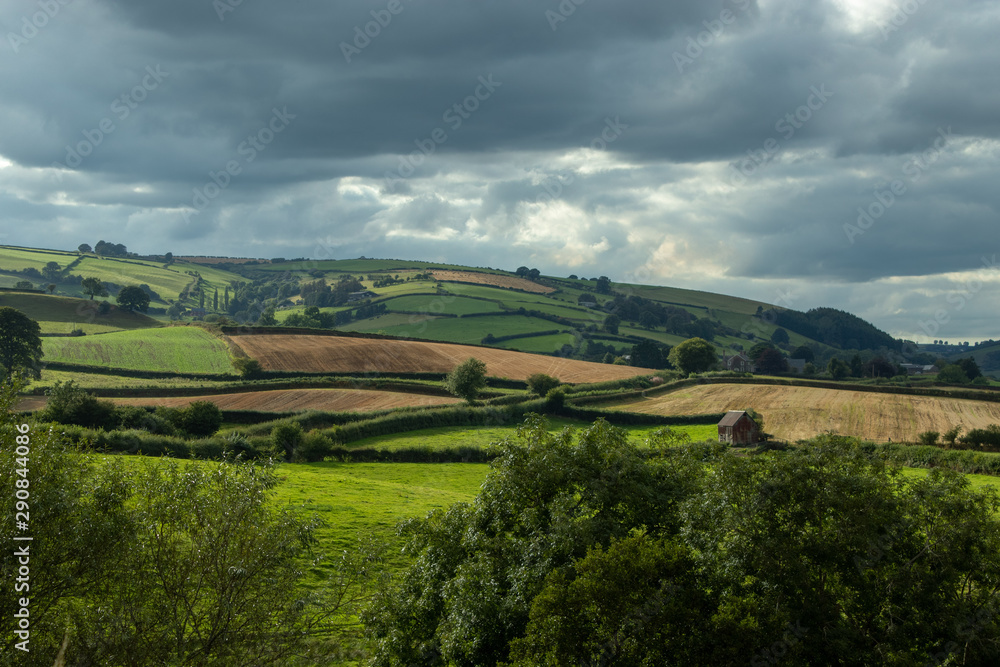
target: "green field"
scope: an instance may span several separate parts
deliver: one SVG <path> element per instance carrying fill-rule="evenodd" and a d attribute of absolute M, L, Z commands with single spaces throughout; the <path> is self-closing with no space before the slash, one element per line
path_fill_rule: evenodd
<path fill-rule="evenodd" d="M 275 500 L 280 503 L 291 504 L 317 514 L 327 521 L 327 527 L 320 531 L 319 536 L 323 548 L 329 552 L 356 547 L 358 536 L 368 533 L 380 533 L 386 537 L 402 519 L 425 516 L 432 509 L 446 508 L 456 502 L 469 502 L 475 497 L 488 471 L 488 464 L 453 464 L 343 463 L 325 462 L 282 466 L 278 472 L 282 482 L 276 489 Z"/>
<path fill-rule="evenodd" d="M 549 354 L 561 349 L 564 344 L 574 345 L 576 340 L 575 335 L 568 333 L 561 333 L 559 334 L 523 338 L 500 342 L 493 345 L 493 347 L 500 347 L 506 349 L 536 353 Z"/>
<path fill-rule="evenodd" d="M 105 282 L 112 282 L 122 286 L 146 284 L 163 299 L 176 300 L 185 288 L 195 278 L 176 269 L 166 269 L 157 264 L 135 260 L 124 260 L 86 257 L 73 269 L 72 273 L 97 278 Z"/>
<path fill-rule="evenodd" d="M 203 387 L 207 388 L 218 387 L 231 384 L 232 380 L 193 380 L 186 378 L 175 377 L 169 378 L 137 378 L 117 375 L 60 371 L 43 368 L 40 379 L 31 381 L 29 389 L 50 387 L 56 382 L 74 381 L 76 385 L 88 389 L 120 388 L 129 387 L 135 388 L 142 387 L 170 388 Z"/>
<path fill-rule="evenodd" d="M 162 326 L 159 321 L 139 313 L 131 313 L 119 310 L 116 306 L 106 315 L 100 315 L 97 311 L 97 302 L 58 296 L 24 293 L 0 293 L 0 307 L 7 306 L 21 311 L 31 318 L 39 322 L 43 333 L 66 333 L 78 327 L 88 333 L 126 329 L 136 329 Z"/>
<path fill-rule="evenodd" d="M 405 296 L 384 301 L 389 311 L 406 311 L 433 314 L 446 314 L 463 315 L 477 313 L 501 312 L 498 303 L 490 301 L 445 295 L 414 295 L 412 296 Z"/>
<path fill-rule="evenodd" d="M 45 267 L 48 262 L 54 261 L 64 268 L 78 257 L 78 253 L 52 250 L 19 248 L 8 246 L 0 246 L 0 270 L 11 271 L 18 271 L 28 268 L 34 268 L 40 271 Z"/>
<path fill-rule="evenodd" d="M 43 361 L 81 364 L 135 370 L 186 373 L 229 373 L 233 371 L 227 346 L 220 340 L 198 327 L 169 327 L 142 331 L 122 332 L 71 338 L 44 338 L 43 343 Z"/>
<path fill-rule="evenodd" d="M 387 334 L 450 342 L 478 344 L 486 335 L 491 333 L 495 336 L 545 331 L 559 329 L 559 325 L 549 321 L 531 317 L 503 316 L 491 316 L 471 318 L 459 318 L 423 319 L 419 315 L 416 322 L 400 326 L 380 326 Z"/>

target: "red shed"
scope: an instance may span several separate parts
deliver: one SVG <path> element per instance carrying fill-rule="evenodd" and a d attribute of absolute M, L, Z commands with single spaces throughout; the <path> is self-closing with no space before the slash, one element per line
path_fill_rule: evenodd
<path fill-rule="evenodd" d="M 718 425 L 719 441 L 737 445 L 747 445 L 756 443 L 759 439 L 759 427 L 753 418 L 745 411 L 728 411 Z"/>

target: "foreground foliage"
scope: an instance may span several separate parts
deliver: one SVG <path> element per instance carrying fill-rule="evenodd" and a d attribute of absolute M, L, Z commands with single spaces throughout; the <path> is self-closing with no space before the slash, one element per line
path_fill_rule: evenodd
<path fill-rule="evenodd" d="M 278 479 L 272 466 L 236 463 L 202 464 L 110 458 L 102 462 L 67 450 L 56 432 L 32 427 L 28 460 L 17 464 L 11 407 L 16 388 L 6 384 L 0 394 L 0 455 L 0 486 L 7 498 L 13 498 L 16 482 L 30 493 L 30 588 L 17 594 L 7 585 L 1 595 L 4 609 L 13 609 L 19 596 L 30 599 L 30 654 L 17 651 L 18 665 L 51 665 L 63 639 L 67 640 L 66 665 L 283 665 L 300 653 L 308 637 L 323 631 L 331 617 L 341 613 L 359 571 L 354 562 L 343 561 L 330 588 L 309 590 L 302 585 L 306 570 L 317 557 L 313 552 L 317 522 L 289 510 L 278 511 L 267 501 Z M 13 661 L 15 620 L 7 613 L 0 622 L 0 662 Z M 9 512 L 0 527 L 0 540 L 10 546 L 13 536 L 26 534 Z M 10 582 L 19 565 L 12 548 L 0 552 L 3 575 Z"/>
<path fill-rule="evenodd" d="M 363 618 L 376 647 L 374 665 L 605 665 L 834 664 L 995 664 L 1000 658 L 1000 523 L 995 517 L 1000 501 L 992 492 L 974 492 L 959 474 L 933 472 L 924 479 L 908 479 L 850 442 L 821 437 L 808 449 L 739 457 L 713 444 L 669 448 L 654 435 L 650 454 L 629 443 L 623 432 L 601 421 L 578 435 L 547 433 L 543 420 L 531 417 L 514 438 L 503 442 L 480 496 L 471 504 L 459 504 L 402 526 L 415 562 L 392 587 L 381 592 Z"/>

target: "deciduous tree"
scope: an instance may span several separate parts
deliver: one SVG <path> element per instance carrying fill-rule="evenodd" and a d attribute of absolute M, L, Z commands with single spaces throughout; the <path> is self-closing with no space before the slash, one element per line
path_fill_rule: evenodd
<path fill-rule="evenodd" d="M 122 307 L 130 311 L 135 311 L 146 312 L 150 302 L 150 297 L 145 291 L 136 286 L 128 286 L 121 289 L 116 298 L 117 303 Z"/>
<path fill-rule="evenodd" d="M 686 373 L 700 373 L 713 369 L 718 363 L 717 355 L 715 347 L 707 341 L 701 338 L 691 338 L 672 348 L 668 356 L 670 362 L 678 369 Z"/>
<path fill-rule="evenodd" d="M 100 279 L 93 277 L 87 277 L 82 280 L 81 285 L 82 291 L 90 296 L 91 300 L 98 296 L 103 297 L 109 296 L 105 285 Z"/>
<path fill-rule="evenodd" d="M 486 385 L 486 364 L 477 358 L 469 358 L 448 374 L 446 384 L 448 391 L 454 395 L 464 399 L 469 403 L 473 403 L 480 392 Z"/>
<path fill-rule="evenodd" d="M 8 375 L 16 371 L 23 371 L 35 377 L 40 377 L 40 360 L 42 356 L 42 347 L 39 324 L 20 311 L 10 307 L 0 307 L 0 371 Z"/>

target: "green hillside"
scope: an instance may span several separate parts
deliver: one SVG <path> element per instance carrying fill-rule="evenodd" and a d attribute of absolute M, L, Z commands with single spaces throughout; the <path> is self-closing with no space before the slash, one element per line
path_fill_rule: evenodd
<path fill-rule="evenodd" d="M 82 290 L 80 283 L 83 278 L 96 278 L 105 283 L 119 287 L 146 285 L 154 295 L 150 306 L 163 308 L 176 301 L 187 307 L 200 306 L 200 296 L 204 293 L 206 303 L 210 305 L 217 289 L 221 295 L 230 283 L 246 280 L 242 276 L 218 268 L 180 261 L 168 263 L 157 258 L 123 257 L 108 257 L 85 253 L 0 246 L 0 287 L 12 287 L 21 281 L 28 281 L 38 289 L 54 283 L 56 295 L 84 298 L 90 298 Z M 47 273 L 46 268 L 52 262 L 58 265 L 58 274 Z"/>
<path fill-rule="evenodd" d="M 663 350 L 697 336 L 713 342 L 719 354 L 751 349 L 756 344 L 769 341 L 781 325 L 788 338 L 775 337 L 786 355 L 803 344 L 812 349 L 820 366 L 834 354 L 858 350 L 878 354 L 881 347 L 898 352 L 900 345 L 868 323 L 847 313 L 820 308 L 803 314 L 752 300 L 690 289 L 609 282 L 603 278 L 543 276 L 525 266 L 515 272 L 411 260 L 384 259 L 306 260 L 211 264 L 171 261 L 165 256 L 98 257 L 94 254 L 0 246 L 0 282 L 8 286 L 21 279 L 46 288 L 50 279 L 58 296 L 67 297 L 60 315 L 51 314 L 39 294 L 19 296 L 47 332 L 60 332 L 77 323 L 88 333 L 155 325 L 151 319 L 112 317 L 88 320 L 77 313 L 94 309 L 79 285 L 82 278 L 93 277 L 115 286 L 144 285 L 154 295 L 150 313 L 164 322 L 171 303 L 203 313 L 169 311 L 171 317 L 248 324 L 264 324 L 358 331 L 453 342 L 479 344 L 600 361 L 608 355 L 625 356 L 642 340 L 652 340 Z M 833 339 L 829 333 L 833 324 L 840 335 Z M 55 274 L 49 262 L 59 264 Z"/>
<path fill-rule="evenodd" d="M 98 302 L 84 299 L 48 295 L 17 292 L 0 292 L 0 307 L 7 306 L 22 311 L 29 317 L 39 322 L 43 333 L 68 333 L 77 328 L 89 334 L 126 329 L 138 329 L 161 326 L 159 321 L 140 313 L 132 313 L 120 310 L 117 306 L 112 306 L 108 314 L 101 314 L 98 309 Z"/>
<path fill-rule="evenodd" d="M 221 374 L 233 371 L 227 346 L 221 340 L 197 327 L 166 327 L 142 331 L 132 331 L 80 337 L 47 338 L 43 339 L 43 359 L 47 362 L 59 362 L 144 371 Z"/>

